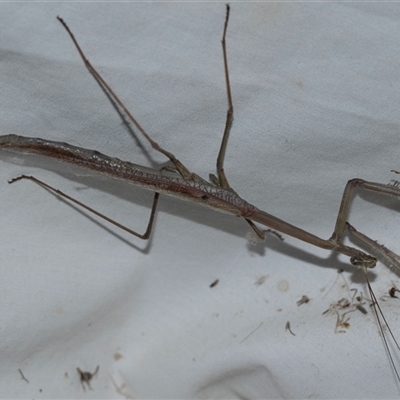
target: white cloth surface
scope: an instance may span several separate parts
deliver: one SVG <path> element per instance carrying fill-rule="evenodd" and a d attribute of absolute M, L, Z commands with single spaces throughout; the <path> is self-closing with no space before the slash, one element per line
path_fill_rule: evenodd
<path fill-rule="evenodd" d="M 371 307 L 366 304 L 367 316 L 358 311 L 349 314 L 349 327 L 335 334 L 336 313 L 322 314 L 337 300 L 367 293 L 362 275 L 346 259 L 286 236 L 283 242 L 271 234 L 264 243 L 254 246 L 245 238 L 250 227 L 238 219 L 162 195 L 151 240 L 147 244 L 65 203 L 29 181 L 8 185 L 6 181 L 21 174 L 32 174 L 133 229 L 145 231 L 153 194 L 44 159 L 1 151 L 0 156 L 1 242 L 0 317 L 0 397 L 10 398 L 249 398 L 395 398 L 400 390 L 390 366 Z M 345 183 L 353 177 L 385 183 L 396 177 L 389 171 L 400 167 L 400 5 L 393 3 L 232 3 L 227 42 L 235 116 L 224 165 L 231 185 L 243 198 L 272 214 L 327 239 L 332 233 Z M 144 155 L 82 63 L 72 43 L 55 17 L 62 16 L 67 22 L 90 60 L 152 137 L 193 171 L 205 178 L 213 171 L 224 126 L 227 104 L 220 40 L 225 16 L 224 3 L 8 3 L 0 8 L 1 134 L 15 134 L 64 141 L 144 165 L 160 167 L 166 160 L 144 144 L 152 159 Z M 393 200 L 364 195 L 355 198 L 349 220 L 360 230 L 399 253 L 399 205 Z M 370 275 L 374 289 L 394 333 L 400 335 L 399 299 L 387 299 L 387 290 L 398 282 L 398 275 L 380 263 Z M 91 382 L 92 390 L 83 391 L 76 369 L 93 372 L 98 364 L 101 369 Z M 311 299 L 306 305 L 295 304 L 304 294 Z M 288 320 L 295 337 L 284 328 Z M 19 368 L 30 382 L 21 379 Z"/>

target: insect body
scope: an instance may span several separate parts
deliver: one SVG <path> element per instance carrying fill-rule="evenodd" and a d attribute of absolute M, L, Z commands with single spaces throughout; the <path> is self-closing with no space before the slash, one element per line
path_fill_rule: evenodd
<path fill-rule="evenodd" d="M 244 200 L 230 187 L 224 171 L 223 165 L 227 141 L 233 121 L 233 105 L 230 87 L 225 38 L 229 17 L 229 6 L 227 12 L 222 42 L 228 100 L 228 108 L 224 133 L 217 162 L 217 177 L 212 175 L 209 182 L 189 170 L 171 153 L 160 147 L 143 129 L 87 59 L 65 22 L 60 17 L 59 19 L 72 38 L 86 66 L 103 88 L 113 99 L 155 150 L 165 155 L 171 162 L 175 171 L 159 170 L 144 167 L 90 150 L 59 142 L 44 139 L 23 137 L 12 134 L 0 136 L 0 147 L 5 150 L 12 150 L 43 155 L 129 183 L 153 191 L 155 195 L 148 228 L 144 234 L 139 234 L 119 224 L 36 178 L 24 175 L 9 181 L 14 182 L 24 179 L 29 179 L 76 203 L 112 223 L 145 240 L 150 236 L 152 224 L 159 194 L 176 197 L 194 203 L 212 208 L 216 211 L 231 214 L 245 219 L 260 237 L 264 237 L 264 231 L 254 225 L 254 222 L 276 230 L 318 247 L 343 254 L 349 257 L 352 264 L 365 270 L 374 267 L 377 261 L 375 257 L 356 248 L 344 245 L 342 241 L 346 233 L 360 240 L 392 265 L 399 267 L 399 260 L 395 254 L 367 237 L 347 223 L 348 213 L 353 193 L 359 188 L 376 193 L 394 197 L 400 197 L 400 189 L 378 183 L 368 182 L 361 179 L 354 179 L 348 182 L 345 188 L 342 201 L 333 234 L 326 240 L 306 231 L 263 211 Z"/>

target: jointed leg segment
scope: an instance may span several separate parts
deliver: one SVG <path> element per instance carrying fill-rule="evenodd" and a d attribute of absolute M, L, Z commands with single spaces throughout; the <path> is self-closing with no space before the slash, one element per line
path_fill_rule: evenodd
<path fill-rule="evenodd" d="M 24 179 L 30 180 L 41 186 L 62 197 L 76 204 L 101 218 L 123 230 L 146 241 L 150 237 L 155 216 L 159 195 L 160 194 L 156 192 L 154 195 L 153 203 L 147 228 L 144 234 L 137 233 L 137 232 L 132 230 L 99 212 L 79 201 L 59 190 L 32 176 L 22 175 L 18 177 L 10 180 L 9 183 L 11 184 L 17 181 Z"/>
<path fill-rule="evenodd" d="M 396 186 L 383 184 L 374 182 L 370 182 L 360 179 L 352 179 L 347 184 L 344 191 L 336 223 L 334 232 L 329 240 L 339 243 L 346 230 L 352 238 L 353 237 L 372 249 L 372 252 L 379 255 L 387 265 L 400 269 L 400 256 L 391 251 L 384 246 L 379 244 L 362 233 L 357 231 L 354 227 L 347 222 L 350 205 L 356 190 L 360 188 L 368 191 L 393 197 L 400 198 L 400 189 Z"/>
<path fill-rule="evenodd" d="M 148 141 L 155 150 L 158 151 L 167 157 L 175 166 L 184 179 L 192 179 L 193 175 L 173 154 L 167 151 L 160 147 L 158 143 L 151 139 L 151 138 L 132 115 L 123 103 L 107 83 L 92 65 L 83 52 L 73 34 L 67 25 L 62 18 L 58 17 L 57 18 L 66 30 L 70 36 L 87 68 L 97 81 L 102 85 L 104 89 L 123 111 L 133 123 L 139 131 Z"/>

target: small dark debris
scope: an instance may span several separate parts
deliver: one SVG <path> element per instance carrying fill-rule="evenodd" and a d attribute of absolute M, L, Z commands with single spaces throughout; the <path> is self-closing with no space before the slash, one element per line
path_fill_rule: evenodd
<path fill-rule="evenodd" d="M 20 374 L 22 379 L 26 381 L 27 383 L 31 383 L 29 381 L 24 375 L 21 369 L 18 369 L 18 370 Z"/>
<path fill-rule="evenodd" d="M 293 336 L 297 336 L 292 332 L 290 325 L 290 322 L 288 321 L 285 326 L 285 330 L 289 331 Z"/>
<path fill-rule="evenodd" d="M 92 390 L 90 383 L 90 382 L 94 376 L 98 373 L 99 367 L 98 365 L 93 373 L 81 371 L 78 367 L 77 370 L 80 376 L 80 380 L 84 391 L 86 391 L 85 384 L 86 384 L 89 389 Z"/>
<path fill-rule="evenodd" d="M 260 277 L 256 280 L 255 284 L 256 286 L 260 286 L 265 282 L 268 277 L 268 275 L 264 275 Z"/>
<path fill-rule="evenodd" d="M 298 302 L 297 300 L 297 305 L 300 306 L 300 305 L 308 303 L 310 300 L 311 299 L 307 297 L 309 296 L 303 295 L 301 299 Z"/>
<path fill-rule="evenodd" d="M 362 306 L 362 305 L 358 304 L 357 303 L 356 308 L 365 315 L 366 314 L 368 314 L 367 310 Z"/>
<path fill-rule="evenodd" d="M 219 279 L 217 279 L 212 283 L 210 284 L 210 288 L 212 288 L 216 286 L 219 282 Z"/>
<path fill-rule="evenodd" d="M 390 297 L 394 298 L 398 298 L 399 297 L 395 295 L 396 292 L 400 292 L 398 289 L 393 286 L 389 291 L 389 293 Z"/>

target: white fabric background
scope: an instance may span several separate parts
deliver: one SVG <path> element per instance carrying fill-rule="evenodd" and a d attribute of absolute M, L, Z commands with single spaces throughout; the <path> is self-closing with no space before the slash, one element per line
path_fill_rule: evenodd
<path fill-rule="evenodd" d="M 28 181 L 9 186 L 6 181 L 23 173 L 32 174 L 135 229 L 145 230 L 153 194 L 42 159 L 1 152 L 0 182 L 1 222 L 0 396 L 10 398 L 120 398 L 112 380 L 133 398 L 398 398 L 400 388 L 393 375 L 372 313 L 351 313 L 347 333 L 335 333 L 336 315 L 321 315 L 334 302 L 351 295 L 336 271 L 342 267 L 347 285 L 366 293 L 362 276 L 346 260 L 288 237 L 282 243 L 272 235 L 265 243 L 253 247 L 245 237 L 250 228 L 241 220 L 162 196 L 152 239 L 146 244 L 70 206 Z M 232 3 L 228 48 L 235 112 L 235 119 L 226 157 L 226 171 L 231 184 L 248 202 L 326 239 L 331 235 L 345 183 L 355 177 L 385 183 L 394 177 L 389 170 L 400 167 L 400 5 L 391 3 Z M 1 4 L 0 20 L 1 132 L 66 141 L 140 164 L 159 166 L 166 160 L 151 151 L 152 161 L 144 156 L 81 61 L 67 34 L 55 18 L 58 14 L 68 22 L 85 52 L 152 137 L 203 178 L 214 170 L 227 107 L 220 41 L 225 14 L 224 3 L 71 3 L 19 4 Z M 356 199 L 349 219 L 357 228 L 394 250 L 400 252 L 398 203 L 364 195 Z M 378 298 L 384 295 L 399 278 L 381 263 L 370 276 Z M 400 334 L 399 299 L 380 301 L 394 332 Z M 83 392 L 76 368 L 92 372 L 98 364 L 101 368 L 89 391 Z M 305 294 L 312 302 L 299 307 L 295 304 Z M 284 330 L 288 320 L 296 337 Z M 31 383 L 21 380 L 19 367 Z M 265 275 L 265 282 L 257 287 L 256 281 Z M 215 288 L 208 287 L 216 278 L 220 282 Z"/>

